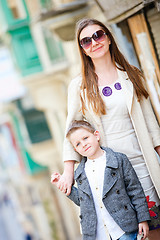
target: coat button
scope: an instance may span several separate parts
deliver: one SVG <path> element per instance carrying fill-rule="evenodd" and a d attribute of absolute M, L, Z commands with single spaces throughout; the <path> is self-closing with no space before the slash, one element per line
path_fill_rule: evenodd
<path fill-rule="evenodd" d="M 79 219 L 82 219 L 82 215 L 78 216 L 81 218 Z"/>
<path fill-rule="evenodd" d="M 120 194 L 120 192 L 117 188 L 116 193 L 119 194 Z"/>
<path fill-rule="evenodd" d="M 84 198 L 80 197 L 80 201 L 84 200 L 82 199 Z"/>
<path fill-rule="evenodd" d="M 82 180 L 79 180 L 79 183 L 82 184 Z"/>
<path fill-rule="evenodd" d="M 125 204 L 124 209 L 127 210 L 128 210 L 128 208 Z"/>
<path fill-rule="evenodd" d="M 114 176 L 117 174 L 114 172 L 112 172 L 111 175 Z"/>

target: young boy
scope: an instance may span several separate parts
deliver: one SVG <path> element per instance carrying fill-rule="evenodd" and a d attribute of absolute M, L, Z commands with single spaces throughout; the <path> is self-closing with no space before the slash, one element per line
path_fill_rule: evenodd
<path fill-rule="evenodd" d="M 67 133 L 67 137 L 72 144 L 75 150 L 83 157 L 75 172 L 75 178 L 78 188 L 73 185 L 71 193 L 68 197 L 77 205 L 80 206 L 81 215 L 80 216 L 83 236 L 83 240 L 105 240 L 109 239 L 116 240 L 136 240 L 138 232 L 141 235 L 143 231 L 143 240 L 148 236 L 149 229 L 147 221 L 150 220 L 150 216 L 145 196 L 142 187 L 134 170 L 126 155 L 114 151 L 109 148 L 101 148 L 99 144 L 100 137 L 98 132 L 86 121 L 74 121 L 71 125 Z M 56 185 L 57 185 L 61 176 L 58 172 L 51 175 L 51 182 Z"/>

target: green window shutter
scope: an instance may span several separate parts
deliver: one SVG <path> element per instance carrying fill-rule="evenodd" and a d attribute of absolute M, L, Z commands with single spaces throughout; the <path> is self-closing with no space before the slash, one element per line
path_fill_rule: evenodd
<path fill-rule="evenodd" d="M 31 110 L 26 110 L 22 113 L 25 121 L 29 136 L 32 143 L 38 143 L 47 140 L 51 139 L 52 137 L 49 130 L 45 117 L 44 113 L 35 109 L 29 109 Z"/>
<path fill-rule="evenodd" d="M 22 75 L 27 75 L 38 72 L 42 71 L 42 67 L 39 59 L 37 50 L 34 42 L 31 35 L 30 30 L 28 26 L 27 26 L 20 28 L 10 32 L 12 36 L 12 45 L 15 57 L 17 61 L 17 63 L 21 71 Z"/>
<path fill-rule="evenodd" d="M 37 173 L 43 172 L 49 169 L 48 168 L 47 166 L 43 166 L 35 162 L 28 151 L 26 149 L 24 152 L 25 159 L 24 163 L 25 161 L 25 166 L 28 173 L 32 175 L 36 174 Z"/>
<path fill-rule="evenodd" d="M 25 146 L 25 145 L 21 129 L 20 128 L 20 124 L 18 119 L 14 113 L 10 112 L 10 113 L 13 123 L 16 134 L 17 142 L 19 146 L 20 151 L 25 165 L 26 172 L 29 174 L 33 175 L 37 173 L 43 172 L 48 170 L 48 168 L 47 166 L 43 166 L 35 162 L 31 155 L 27 150 Z"/>
<path fill-rule="evenodd" d="M 40 0 L 40 2 L 42 9 L 48 9 L 48 10 L 52 8 L 53 4 L 52 0 Z"/>
<path fill-rule="evenodd" d="M 29 22 L 29 15 L 25 1 L 26 0 L 20 0 L 20 2 L 18 4 L 16 3 L 14 8 L 11 8 L 8 0 L 0 0 L 0 3 L 3 10 L 3 14 L 5 17 L 5 21 L 7 22 L 9 29 L 11 29 L 15 28 L 17 25 L 22 24 L 20 25 L 25 24 Z M 24 12 L 23 13 L 22 16 L 18 16 L 18 8 L 20 13 Z"/>
<path fill-rule="evenodd" d="M 54 38 L 53 34 L 47 29 L 43 29 L 43 33 L 44 35 L 45 41 L 50 59 L 53 63 L 55 62 L 59 62 L 64 60 L 65 58 L 64 49 L 63 51 L 62 43 Z"/>

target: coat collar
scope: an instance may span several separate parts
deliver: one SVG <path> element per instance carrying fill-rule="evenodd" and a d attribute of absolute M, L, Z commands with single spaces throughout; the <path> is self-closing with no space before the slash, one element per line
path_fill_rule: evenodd
<path fill-rule="evenodd" d="M 102 148 L 106 153 L 106 168 L 110 168 L 117 169 L 118 167 L 118 161 L 116 155 L 116 153 L 112 150 L 109 148 L 102 147 Z M 85 157 L 83 157 L 76 170 L 75 169 L 74 179 L 75 177 L 75 181 L 80 175 L 81 174 L 83 173 L 85 167 L 85 163 L 87 160 L 87 158 Z"/>
<path fill-rule="evenodd" d="M 101 148 L 106 151 L 106 165 L 104 174 L 104 178 L 105 180 L 103 186 L 103 193 L 102 197 L 105 197 L 106 195 L 114 185 L 118 179 L 116 173 L 115 173 L 119 166 L 117 157 L 115 152 L 113 151 L 109 148 Z M 83 158 L 76 170 L 75 173 L 75 180 L 77 180 L 78 176 L 80 181 L 81 179 L 81 183 L 79 186 L 80 189 L 84 192 L 91 197 L 92 197 L 92 193 L 89 184 L 86 174 L 84 170 L 85 166 L 86 158 Z"/>

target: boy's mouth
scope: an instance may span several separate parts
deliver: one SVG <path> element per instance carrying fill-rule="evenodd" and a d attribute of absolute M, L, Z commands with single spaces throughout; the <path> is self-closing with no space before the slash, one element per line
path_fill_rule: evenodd
<path fill-rule="evenodd" d="M 92 146 L 90 146 L 86 148 L 85 151 L 85 152 L 89 150 L 91 147 Z"/>

